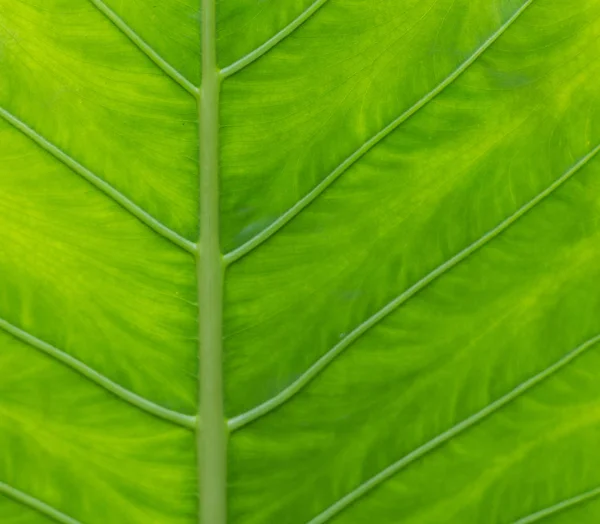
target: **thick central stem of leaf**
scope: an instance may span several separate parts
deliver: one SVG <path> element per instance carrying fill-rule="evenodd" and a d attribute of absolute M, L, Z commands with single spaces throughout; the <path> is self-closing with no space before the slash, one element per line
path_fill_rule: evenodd
<path fill-rule="evenodd" d="M 198 255 L 199 349 L 200 368 L 199 381 L 199 419 L 201 423 L 197 436 L 198 454 L 200 513 L 199 517 L 202 524 L 226 524 L 226 462 L 227 430 L 223 407 L 222 354 L 223 258 L 220 251 L 219 232 L 219 151 L 218 143 L 219 125 L 219 101 L 220 79 L 216 61 L 216 39 L 215 0 L 202 0 L 202 83 L 199 107 L 200 132 L 200 241 L 201 251 Z"/>

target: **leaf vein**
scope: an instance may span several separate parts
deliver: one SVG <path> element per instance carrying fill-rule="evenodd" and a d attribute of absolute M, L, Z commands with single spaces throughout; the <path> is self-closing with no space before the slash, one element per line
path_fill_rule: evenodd
<path fill-rule="evenodd" d="M 438 278 L 473 254 L 507 229 L 560 187 L 600 152 L 600 143 L 561 176 L 545 189 L 503 221 L 484 235 L 435 269 L 402 293 L 358 326 L 341 341 L 318 360 L 294 382 L 275 396 L 263 403 L 248 411 L 229 420 L 230 431 L 234 431 L 274 410 L 289 400 L 297 394 L 321 373 L 338 357 L 357 340 L 394 311 Z"/>
<path fill-rule="evenodd" d="M 281 215 L 277 219 L 248 241 L 225 255 L 224 259 L 227 264 L 231 264 L 239 260 L 266 241 L 317 199 L 322 194 L 344 173 L 385 138 L 434 99 L 466 71 L 525 11 L 535 0 L 528 0 L 499 28 L 466 60 L 455 70 L 431 91 L 424 96 L 412 106 L 389 124 L 368 140 L 349 156 L 307 194 Z"/>
<path fill-rule="evenodd" d="M 0 493 L 2 493 L 16 501 L 35 510 L 44 515 L 51 518 L 57 522 L 64 524 L 81 524 L 81 523 L 55 508 L 52 507 L 38 499 L 19 490 L 5 483 L 0 481 Z"/>
<path fill-rule="evenodd" d="M 199 89 L 194 85 L 181 73 L 165 60 L 129 26 L 125 22 L 119 15 L 112 10 L 101 0 L 89 0 L 93 5 L 107 18 L 141 51 L 157 66 L 168 76 L 182 87 L 188 92 L 195 97 L 199 96 Z"/>
<path fill-rule="evenodd" d="M 562 369 L 589 349 L 600 342 L 600 335 L 596 335 L 568 353 L 556 362 L 525 381 L 506 394 L 479 411 L 414 450 L 356 488 L 309 522 L 308 524 L 323 524 L 378 486 L 415 461 L 449 441 L 454 437 L 475 425 L 498 411 Z M 532 522 L 525 520 L 518 523 Z"/>
<path fill-rule="evenodd" d="M 50 142 L 22 121 L 4 109 L 0 107 L 0 116 L 42 148 L 90 183 L 151 229 L 182 249 L 193 254 L 197 252 L 196 245 L 159 221 L 109 184 L 93 173 L 55 145 Z"/>
<path fill-rule="evenodd" d="M 25 343 L 49 356 L 69 368 L 77 372 L 92 382 L 110 392 L 120 399 L 144 411 L 164 420 L 191 429 L 196 428 L 196 417 L 180 413 L 161 406 L 119 385 L 104 375 L 63 351 L 0 318 L 0 328 Z"/>
<path fill-rule="evenodd" d="M 329 0 L 317 0 L 312 4 L 289 24 L 276 34 L 257 48 L 235 62 L 224 68 L 220 72 L 221 78 L 226 78 L 240 71 L 264 55 L 284 39 L 288 37 L 323 6 Z"/>
<path fill-rule="evenodd" d="M 558 503 L 520 519 L 513 524 L 530 524 L 544 519 L 544 518 L 552 516 L 560 512 L 563 512 L 599 496 L 600 496 L 600 487 L 596 488 L 578 495 L 564 500 Z"/>

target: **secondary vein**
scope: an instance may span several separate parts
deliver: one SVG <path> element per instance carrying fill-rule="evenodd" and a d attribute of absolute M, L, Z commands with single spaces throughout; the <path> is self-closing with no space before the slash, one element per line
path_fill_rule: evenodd
<path fill-rule="evenodd" d="M 561 359 L 519 385 L 509 392 L 484 408 L 426 443 L 391 465 L 356 488 L 309 522 L 308 524 L 324 524 L 349 506 L 416 460 L 422 457 L 506 406 L 534 387 L 555 374 L 592 347 L 600 342 L 600 335 L 596 335 L 568 353 Z"/>
<path fill-rule="evenodd" d="M 223 79 L 233 75 L 246 67 L 264 55 L 279 43 L 290 35 L 323 6 L 329 0 L 317 0 L 312 4 L 288 25 L 264 43 L 254 50 L 230 65 L 222 69 L 220 73 Z"/>
<path fill-rule="evenodd" d="M 442 275 L 460 263 L 507 229 L 560 187 L 597 155 L 600 150 L 599 144 L 544 190 L 491 230 L 474 242 L 424 277 L 358 326 L 336 345 L 318 360 L 294 382 L 274 397 L 247 412 L 230 419 L 229 424 L 230 430 L 234 431 L 274 410 L 295 396 L 357 340 L 394 311 Z"/>
<path fill-rule="evenodd" d="M 164 59 L 148 44 L 116 13 L 112 10 L 101 0 L 90 0 L 91 3 L 104 15 L 133 43 L 168 76 L 182 87 L 189 93 L 195 97 L 199 95 L 199 89 L 195 86 L 182 74 Z"/>
<path fill-rule="evenodd" d="M 0 328 L 25 343 L 51 357 L 62 364 L 79 373 L 92 382 L 108 391 L 125 402 L 157 417 L 175 424 L 192 429 L 196 428 L 196 417 L 183 414 L 163 407 L 119 385 L 104 375 L 63 351 L 23 330 L 1 318 L 0 321 Z"/>
<path fill-rule="evenodd" d="M 109 184 L 93 173 L 55 145 L 42 136 L 22 121 L 4 109 L 0 107 L 0 117 L 16 128 L 42 148 L 64 164 L 114 201 L 152 230 L 187 252 L 196 253 L 196 244 L 183 237 L 159 221 Z"/>
<path fill-rule="evenodd" d="M 225 255 L 226 264 L 231 264 L 239 260 L 266 241 L 311 204 L 344 173 L 367 153 L 391 133 L 434 99 L 466 71 L 525 11 L 535 0 L 527 0 L 506 22 L 483 43 L 479 48 L 452 73 L 433 89 L 407 110 L 363 144 L 340 164 L 315 187 L 272 223 L 244 244 Z"/>
<path fill-rule="evenodd" d="M 61 524 L 81 524 L 81 523 L 55 508 L 52 507 L 38 499 L 19 490 L 5 483 L 0 481 L 0 492 L 20 503 L 31 508 Z"/>
<path fill-rule="evenodd" d="M 552 516 L 558 513 L 563 512 L 576 506 L 582 504 L 600 496 L 600 487 L 588 491 L 581 494 L 564 500 L 558 503 L 520 519 L 513 524 L 530 524 L 544 519 L 544 518 Z"/>

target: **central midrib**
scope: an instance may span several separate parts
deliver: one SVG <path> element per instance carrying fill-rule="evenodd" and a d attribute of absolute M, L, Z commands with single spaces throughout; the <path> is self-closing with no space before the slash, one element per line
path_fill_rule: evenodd
<path fill-rule="evenodd" d="M 199 111 L 200 221 L 200 243 L 196 255 L 198 280 L 199 370 L 199 422 L 196 434 L 198 468 L 199 520 L 204 524 L 226 524 L 226 451 L 228 434 L 223 406 L 222 351 L 222 323 L 224 263 L 220 248 L 219 233 L 219 148 L 218 144 L 220 76 L 216 61 L 216 29 L 215 0 L 202 0 L 202 81 L 198 104 Z"/>

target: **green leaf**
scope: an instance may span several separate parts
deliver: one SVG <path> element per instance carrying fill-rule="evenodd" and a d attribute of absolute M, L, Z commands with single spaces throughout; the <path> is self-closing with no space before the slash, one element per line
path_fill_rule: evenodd
<path fill-rule="evenodd" d="M 0 522 L 9 524 L 46 522 L 79 523 L 410 524 L 595 523 L 600 521 L 600 198 L 600 3 L 596 0 L 220 0 L 0 0 Z"/>

